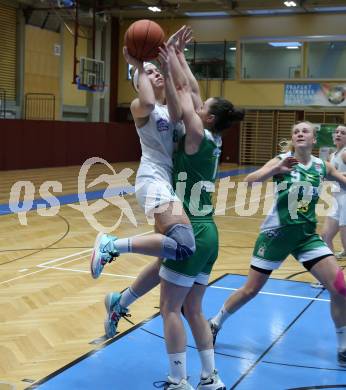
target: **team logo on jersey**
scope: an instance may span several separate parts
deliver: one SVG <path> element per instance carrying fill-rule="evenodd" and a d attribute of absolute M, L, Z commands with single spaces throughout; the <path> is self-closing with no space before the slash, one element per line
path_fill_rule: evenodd
<path fill-rule="evenodd" d="M 159 132 L 168 131 L 169 129 L 169 122 L 166 120 L 162 118 L 160 118 L 160 119 L 156 121 L 157 129 Z"/>
<path fill-rule="evenodd" d="M 262 246 L 260 246 L 257 252 L 257 255 L 263 257 L 264 257 L 265 252 L 266 248 L 264 245 Z"/>
<path fill-rule="evenodd" d="M 300 212 L 305 213 L 307 212 L 309 208 L 309 203 L 311 202 L 304 201 L 302 200 L 298 202 L 297 206 L 297 210 Z"/>
<path fill-rule="evenodd" d="M 279 230 L 277 229 L 272 229 L 274 230 L 269 230 L 265 232 L 266 237 L 269 238 L 277 238 L 281 235 Z"/>
<path fill-rule="evenodd" d="M 322 165 L 319 163 L 315 163 L 315 168 L 318 172 L 322 172 Z"/>

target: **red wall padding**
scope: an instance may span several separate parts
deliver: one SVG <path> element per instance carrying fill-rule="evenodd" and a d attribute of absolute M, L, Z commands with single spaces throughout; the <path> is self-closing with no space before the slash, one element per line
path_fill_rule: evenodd
<path fill-rule="evenodd" d="M 240 158 L 239 154 L 240 140 L 240 123 L 235 123 L 229 130 L 225 132 L 222 138 L 222 149 L 221 162 L 232 163 L 239 164 Z"/>
<path fill-rule="evenodd" d="M 0 170 L 22 169 L 76 165 L 80 165 L 88 158 L 97 156 L 105 159 L 109 162 L 136 161 L 140 160 L 140 146 L 138 137 L 133 123 L 97 123 L 77 122 L 21 120 L 0 120 Z"/>

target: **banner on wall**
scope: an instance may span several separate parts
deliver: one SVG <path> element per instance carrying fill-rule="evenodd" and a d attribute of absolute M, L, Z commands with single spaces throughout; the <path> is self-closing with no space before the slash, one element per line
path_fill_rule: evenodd
<path fill-rule="evenodd" d="M 285 83 L 284 104 L 287 106 L 317 106 L 340 107 L 346 107 L 346 84 L 331 84 L 323 83 L 325 84 L 314 83 L 310 84 L 302 83 Z"/>

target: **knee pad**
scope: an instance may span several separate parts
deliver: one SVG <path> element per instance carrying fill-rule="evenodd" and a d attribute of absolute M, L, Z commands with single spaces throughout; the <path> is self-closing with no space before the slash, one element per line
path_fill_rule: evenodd
<path fill-rule="evenodd" d="M 166 234 L 162 246 L 162 256 L 169 259 L 179 260 L 183 260 L 186 258 L 192 256 L 196 249 L 194 234 L 191 225 L 180 224 L 176 224 L 171 227 Z"/>
<path fill-rule="evenodd" d="M 342 296 L 346 297 L 346 287 L 343 270 L 339 268 L 339 269 L 334 282 L 334 286 L 338 294 L 342 295 Z"/>

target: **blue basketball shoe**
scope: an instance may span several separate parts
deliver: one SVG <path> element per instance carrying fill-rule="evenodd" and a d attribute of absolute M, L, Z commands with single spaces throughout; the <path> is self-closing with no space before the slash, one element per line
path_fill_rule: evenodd
<path fill-rule="evenodd" d="M 115 243 L 117 237 L 106 234 L 101 232 L 97 236 L 95 242 L 94 247 L 91 258 L 90 268 L 92 277 L 96 280 L 100 275 L 105 265 L 110 262 L 116 257 L 120 255 L 116 248 Z"/>
<path fill-rule="evenodd" d="M 104 303 L 107 311 L 107 315 L 104 322 L 104 327 L 107 338 L 111 338 L 116 335 L 118 323 L 121 317 L 126 317 L 130 316 L 129 311 L 129 309 L 125 308 L 120 305 L 121 294 L 117 292 L 113 292 L 115 293 L 110 293 L 106 295 Z"/>

